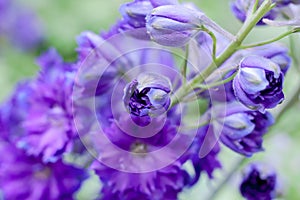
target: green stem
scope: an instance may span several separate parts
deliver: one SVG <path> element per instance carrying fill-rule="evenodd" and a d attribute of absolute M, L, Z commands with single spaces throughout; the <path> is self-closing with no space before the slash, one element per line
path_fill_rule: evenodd
<path fill-rule="evenodd" d="M 202 32 L 203 31 L 207 33 L 208 33 L 211 38 L 213 43 L 212 46 L 212 58 L 213 62 L 216 62 L 216 51 L 217 39 L 214 33 L 208 29 L 203 26 L 201 28 Z"/>
<path fill-rule="evenodd" d="M 259 46 L 261 46 L 275 42 L 282 39 L 287 36 L 291 35 L 292 34 L 300 31 L 299 28 L 295 28 L 295 29 L 290 30 L 284 33 L 277 37 L 270 40 L 264 41 L 259 43 L 253 44 L 242 46 L 241 46 L 237 49 L 244 49 L 251 48 Z"/>
<path fill-rule="evenodd" d="M 199 128 L 204 126 L 210 123 L 210 120 L 206 120 L 208 119 L 204 120 L 200 121 L 202 122 L 198 122 L 200 123 L 194 126 L 187 126 L 182 129 L 186 131 L 188 130 L 192 130 L 199 129 Z"/>
<path fill-rule="evenodd" d="M 209 84 L 200 84 L 195 87 L 196 88 L 200 88 L 205 90 L 221 85 L 225 84 L 233 80 L 237 73 L 237 70 L 236 72 L 231 75 L 231 76 L 226 79 L 216 82 Z"/>
<path fill-rule="evenodd" d="M 199 95 L 206 90 L 211 89 L 209 88 L 217 87 L 217 86 L 225 84 L 233 80 L 237 73 L 237 70 L 236 72 L 226 79 L 219 81 L 213 83 L 209 85 L 207 84 L 201 84 L 196 86 L 195 89 L 198 88 L 200 88 L 200 90 L 196 92 L 191 96 L 192 95 L 188 96 L 186 97 L 188 98 L 183 98 L 182 102 L 190 102 L 194 101 L 198 99 L 198 95 Z"/>
<path fill-rule="evenodd" d="M 206 78 L 212 74 L 212 72 L 225 62 L 230 56 L 238 50 L 238 48 L 250 32 L 255 26 L 258 22 L 266 13 L 272 9 L 273 5 L 271 0 L 265 0 L 255 13 L 247 18 L 247 19 L 237 34 L 235 40 L 233 40 L 222 54 L 217 58 L 215 62 L 212 62 L 210 66 L 209 66 L 201 73 L 200 73 L 191 80 L 185 85 L 184 85 L 177 90 L 172 96 L 172 100 L 171 107 L 177 104 L 188 94 L 193 90 L 194 86 L 198 84 L 203 82 Z"/>
<path fill-rule="evenodd" d="M 255 0 L 255 4 L 254 2 L 252 13 L 256 13 L 254 12 L 256 11 L 259 4 L 259 0 Z"/>
<path fill-rule="evenodd" d="M 183 82 L 184 86 L 186 84 L 187 68 L 188 63 L 189 49 L 189 44 L 188 46 L 187 44 L 186 49 L 185 55 L 184 62 L 182 69 Z"/>

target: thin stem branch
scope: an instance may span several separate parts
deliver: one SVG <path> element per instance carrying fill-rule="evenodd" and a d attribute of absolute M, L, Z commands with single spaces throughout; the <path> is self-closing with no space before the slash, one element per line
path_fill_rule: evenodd
<path fill-rule="evenodd" d="M 236 72 L 231 75 L 231 76 L 226 79 L 216 82 L 209 84 L 200 84 L 195 87 L 196 88 L 200 88 L 206 90 L 210 89 L 211 88 L 219 86 L 227 83 L 233 80 L 237 73 L 237 70 Z"/>
<path fill-rule="evenodd" d="M 255 12 L 257 9 L 259 4 L 259 0 L 255 0 L 255 2 L 253 6 L 252 13 L 256 13 Z"/>
<path fill-rule="evenodd" d="M 182 69 L 183 82 L 184 86 L 186 84 L 187 72 L 188 59 L 189 55 L 189 45 L 186 45 L 186 48 L 184 61 Z"/>
<path fill-rule="evenodd" d="M 243 46 L 238 47 L 238 49 L 244 49 L 256 47 L 261 46 L 275 42 L 284 38 L 287 36 L 291 35 L 292 34 L 300 31 L 299 27 L 294 29 L 290 30 L 282 34 L 277 37 L 270 40 L 264 41 L 259 43 L 251 44 Z"/>
<path fill-rule="evenodd" d="M 213 43 L 212 46 L 212 59 L 214 63 L 216 60 L 216 51 L 217 39 L 214 33 L 208 29 L 203 26 L 202 25 L 201 30 L 209 34 L 211 38 Z"/>

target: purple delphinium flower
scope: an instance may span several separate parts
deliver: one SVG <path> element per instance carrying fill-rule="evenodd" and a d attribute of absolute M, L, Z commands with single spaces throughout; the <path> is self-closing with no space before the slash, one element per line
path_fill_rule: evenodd
<path fill-rule="evenodd" d="M 233 87 L 236 96 L 239 101 L 249 108 L 263 111 L 265 109 L 273 108 L 284 100 L 284 95 L 282 89 L 283 85 L 284 75 L 281 71 L 280 67 L 275 63 L 269 59 L 259 56 L 246 56 L 240 63 L 238 74 L 236 76 L 233 81 Z"/>
<path fill-rule="evenodd" d="M 166 112 L 170 104 L 170 100 L 171 84 L 167 77 L 162 76 L 158 74 L 152 73 L 145 73 L 139 75 L 137 79 L 128 84 L 124 90 L 124 94 L 123 98 L 124 104 L 130 113 L 136 116 L 142 117 L 147 116 L 156 116 Z"/>
<path fill-rule="evenodd" d="M 56 161 L 58 162 L 45 164 L 40 157 L 29 156 L 22 150 L 17 148 L 12 144 L 0 140 L 0 154 L 2 155 L 0 158 L 0 189 L 3 193 L 4 199 L 26 199 L 30 200 L 43 199 L 47 200 L 60 199 L 73 199 L 73 195 L 80 187 L 82 182 L 87 178 L 87 174 L 84 170 L 68 164 L 64 164 L 62 160 Z"/>
<path fill-rule="evenodd" d="M 235 1 L 231 3 L 231 9 L 236 18 L 243 22 L 245 21 L 248 15 L 249 14 L 247 13 L 252 11 L 252 6 L 253 6 L 255 1 L 251 0 L 235 0 Z M 268 19 L 273 20 L 277 17 L 278 13 L 278 11 L 274 8 L 266 14 L 263 18 L 267 18 Z M 261 19 L 257 24 L 258 25 L 265 25 Z M 260 0 L 259 3 L 259 5 L 264 1 Z"/>
<path fill-rule="evenodd" d="M 280 68 L 283 74 L 285 75 L 289 69 L 291 64 L 291 58 L 288 54 L 288 49 L 282 45 L 277 43 L 265 45 L 264 46 L 256 47 L 240 51 L 236 53 L 222 65 L 221 64 L 220 69 L 224 71 L 228 71 L 222 79 L 224 80 L 228 78 L 236 72 L 236 69 L 228 70 L 242 61 L 243 57 L 251 56 L 255 55 L 265 57 L 263 58 L 269 59 L 273 62 L 277 64 Z M 237 99 L 234 93 L 233 86 L 233 81 L 229 81 L 223 85 L 218 86 L 210 89 L 201 93 L 200 96 L 203 97 L 208 98 L 213 101 L 233 101 L 237 100 Z"/>
<path fill-rule="evenodd" d="M 140 199 L 151 200 L 155 199 L 159 200 L 168 199 L 177 199 L 178 194 L 184 187 L 186 183 L 185 182 L 186 177 L 188 177 L 187 172 L 182 169 L 180 164 L 174 164 L 165 168 L 156 171 L 145 173 L 131 173 L 121 172 L 117 170 L 107 167 L 98 163 L 94 163 L 93 167 L 96 173 L 101 179 L 104 184 L 101 192 L 102 198 L 100 199 L 107 200 L 113 199 L 118 200 L 123 200 Z"/>
<path fill-rule="evenodd" d="M 272 115 L 268 112 L 262 113 L 258 111 L 254 111 L 249 109 L 238 102 L 231 102 L 231 103 L 224 105 L 221 104 L 214 108 L 220 113 L 216 113 L 216 118 L 213 122 L 214 130 L 216 136 L 219 136 L 222 143 L 238 153 L 247 156 L 251 156 L 252 154 L 263 150 L 262 144 L 264 135 L 267 131 L 269 126 L 273 125 L 274 121 Z"/>
<path fill-rule="evenodd" d="M 240 186 L 240 191 L 243 197 L 244 197 L 248 200 L 269 200 L 274 199 L 276 198 L 277 180 L 277 176 L 274 170 L 271 169 L 271 167 L 261 163 L 253 163 L 249 165 L 248 165 L 245 170 L 243 180 Z"/>
<path fill-rule="evenodd" d="M 128 83 L 136 79 L 142 73 L 157 73 L 162 76 L 166 76 L 171 82 L 177 75 L 177 69 L 175 68 L 174 59 L 171 53 L 160 48 L 156 48 L 152 42 L 135 39 L 125 34 L 118 34 L 113 30 L 108 32 L 105 36 L 100 36 L 89 32 L 82 33 L 78 38 L 79 47 L 77 49 L 80 55 L 77 65 L 79 69 L 76 75 L 74 93 L 76 94 L 74 99 L 85 99 L 88 107 L 95 110 L 98 120 L 102 126 L 109 124 L 112 118 L 118 119 L 119 110 L 125 111 L 122 97 L 124 94 L 124 89 Z M 170 102 L 167 97 L 165 102 L 152 101 L 155 105 L 151 107 L 158 109 L 159 103 L 165 106 L 166 110 Z M 154 87 L 154 84 L 165 87 L 171 88 L 169 83 L 163 85 L 156 83 L 147 84 Z M 159 95 L 157 91 L 153 90 L 148 94 L 153 97 Z M 140 83 L 139 88 L 143 87 Z M 144 123 L 148 122 L 148 118 Z M 144 84 L 146 88 L 148 86 Z M 104 40 L 105 37 L 108 39 Z"/>
<path fill-rule="evenodd" d="M 177 132 L 176 126 L 167 121 L 163 124 L 162 120 L 158 119 L 151 126 L 146 128 L 137 126 L 133 127 L 130 122 L 130 116 L 126 118 L 122 118 L 122 121 L 112 123 L 110 127 L 104 130 L 104 137 L 99 134 L 95 135 L 95 145 L 99 152 L 99 158 L 93 163 L 92 168 L 103 182 L 102 199 L 130 199 L 134 198 L 143 199 L 176 199 L 178 193 L 189 183 L 191 178 L 188 174 L 182 167 L 183 164 L 180 159 L 175 159 L 181 155 L 177 155 L 181 150 L 187 149 L 189 145 L 185 145 L 186 139 L 176 136 Z M 176 144 L 172 143 L 172 145 L 168 146 L 175 138 Z M 110 141 L 104 138 L 106 136 Z"/>
<path fill-rule="evenodd" d="M 32 86 L 32 94 L 29 98 L 30 107 L 26 118 L 23 125 L 26 130 L 26 135 L 21 139 L 19 144 L 26 150 L 29 155 L 42 156 L 45 162 L 54 161 L 60 157 L 65 151 L 69 151 L 72 146 L 73 140 L 77 135 L 73 122 L 72 107 L 71 99 L 72 95 L 73 79 L 73 65 L 64 63 L 62 59 L 53 48 L 40 57 L 38 61 L 42 68 L 37 79 Z"/>

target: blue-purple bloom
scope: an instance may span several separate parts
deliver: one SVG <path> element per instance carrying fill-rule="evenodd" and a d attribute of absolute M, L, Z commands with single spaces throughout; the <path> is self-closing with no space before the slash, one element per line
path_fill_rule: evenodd
<path fill-rule="evenodd" d="M 170 143 L 176 135 L 176 127 L 168 121 L 163 125 L 161 120 L 154 121 L 155 125 L 149 128 L 137 127 L 133 128 L 128 117 L 123 117 L 121 121 L 112 123 L 110 127 L 106 128 L 103 133 L 110 141 L 106 141 L 99 133 L 94 140 L 96 147 L 99 151 L 99 158 L 93 163 L 92 167 L 100 178 L 104 185 L 102 191 L 102 199 L 120 199 L 129 200 L 134 198 L 139 199 L 176 199 L 177 194 L 180 192 L 188 181 L 188 174 L 182 168 L 182 163 L 178 160 L 176 160 L 179 149 L 186 145 L 178 144 L 167 148 L 158 154 L 158 151 Z M 160 168 L 161 163 L 170 163 L 167 167 Z M 174 158 L 176 162 L 171 162 Z M 163 126 L 160 131 L 161 124 Z M 153 135 L 157 131 L 157 133 Z"/>
<path fill-rule="evenodd" d="M 130 122 L 130 117 L 121 117 L 121 121 L 114 122 L 101 133 L 95 134 L 94 137 L 95 147 L 99 153 L 98 160 L 94 161 L 92 167 L 103 183 L 102 193 L 102 199 L 122 199 L 126 200 L 135 199 L 145 199 L 149 200 L 156 199 L 177 199 L 177 195 L 186 187 L 194 185 L 199 179 L 201 173 L 206 171 L 211 178 L 212 172 L 217 168 L 221 166 L 215 157 L 219 150 L 218 147 L 210 153 L 204 157 L 199 158 L 199 151 L 204 137 L 203 132 L 196 137 L 200 140 L 195 140 L 192 146 L 188 145 L 191 136 L 181 133 L 177 133 L 177 125 L 167 119 L 166 123 L 159 119 L 155 119 L 151 127 L 146 128 L 137 126 L 133 126 Z M 183 166 L 190 159 L 195 171 L 194 175 L 189 174 Z"/>
<path fill-rule="evenodd" d="M 274 170 L 271 169 L 271 167 L 265 164 L 261 163 L 253 163 L 249 165 L 248 165 L 245 170 L 243 180 L 240 186 L 240 191 L 243 197 L 244 197 L 248 200 L 271 200 L 276 198 L 276 192 L 278 184 L 277 176 Z"/>
<path fill-rule="evenodd" d="M 16 148 L 14 145 L 0 140 L 0 154 L 2 155 L 0 158 L 0 189 L 3 193 L 4 199 L 26 199 L 30 200 L 43 199 L 47 200 L 60 199 L 72 199 L 75 192 L 80 188 L 81 184 L 88 176 L 84 170 L 69 164 L 64 164 L 62 160 L 58 160 L 57 162 L 45 164 L 40 157 L 29 156 L 20 149 Z"/>
<path fill-rule="evenodd" d="M 62 59 L 53 48 L 37 59 L 41 69 L 39 76 L 32 84 L 32 95 L 28 99 L 30 106 L 26 118 L 23 123 L 26 133 L 19 141 L 19 146 L 25 149 L 29 155 L 42 156 L 45 162 L 52 162 L 56 160 L 66 151 L 71 151 L 73 140 L 77 135 L 73 122 L 72 103 L 71 102 L 74 75 L 73 74 L 73 65 L 64 63 Z"/>
<path fill-rule="evenodd" d="M 249 109 L 238 102 L 232 102 L 224 106 L 221 104 L 217 106 L 220 108 L 216 108 L 218 113 L 216 114 L 217 118 L 213 122 L 214 129 L 215 135 L 219 136 L 222 143 L 234 151 L 243 155 L 248 156 L 263 150 L 262 144 L 263 142 L 263 137 L 267 131 L 269 126 L 273 125 L 274 121 L 273 116 L 268 112 L 262 113 L 258 111 L 254 111 Z"/>
<path fill-rule="evenodd" d="M 167 111 L 170 104 L 170 100 L 171 84 L 168 78 L 155 73 L 145 73 L 139 75 L 136 80 L 134 80 L 128 84 L 124 90 L 124 94 L 123 98 L 124 104 L 130 113 L 136 116 L 142 117 L 147 116 L 157 116 Z"/>
<path fill-rule="evenodd" d="M 233 81 L 233 87 L 236 96 L 239 101 L 249 108 L 262 111 L 266 109 L 273 108 L 284 100 L 284 95 L 282 89 L 283 85 L 284 75 L 278 65 L 269 59 L 259 56 L 247 56 L 240 62 L 239 71 Z"/>

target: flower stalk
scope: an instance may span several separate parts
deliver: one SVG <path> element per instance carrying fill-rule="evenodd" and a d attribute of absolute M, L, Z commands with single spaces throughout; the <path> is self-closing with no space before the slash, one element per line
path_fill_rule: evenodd
<path fill-rule="evenodd" d="M 275 3 L 274 5 L 271 0 L 267 0 L 262 3 L 262 4 L 258 9 L 256 12 L 249 16 L 241 28 L 236 35 L 235 39 L 234 39 L 220 56 L 213 62 L 201 73 L 200 73 L 191 80 L 185 85 L 178 89 L 172 96 L 171 106 L 169 107 L 172 107 L 180 102 L 185 96 L 189 94 L 194 87 L 200 83 L 204 83 L 202 82 L 213 73 L 215 69 L 216 69 L 220 66 L 232 55 L 238 50 L 244 40 L 255 26 L 262 17 L 274 7 Z"/>

